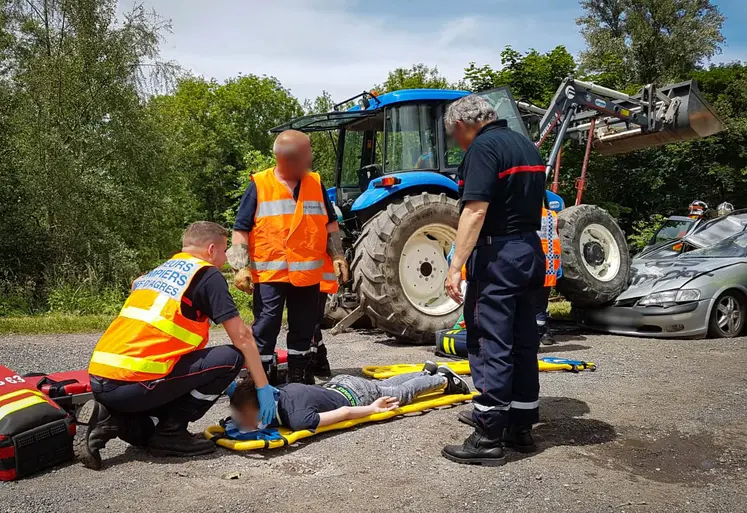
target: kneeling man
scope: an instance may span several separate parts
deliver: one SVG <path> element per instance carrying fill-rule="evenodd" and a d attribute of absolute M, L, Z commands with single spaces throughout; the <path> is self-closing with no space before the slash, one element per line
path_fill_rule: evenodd
<path fill-rule="evenodd" d="M 78 415 L 77 454 L 87 468 L 101 468 L 100 451 L 108 441 L 118 437 L 133 445 L 146 446 L 156 455 L 184 456 L 205 454 L 216 450 L 212 442 L 191 436 L 187 430 L 188 423 L 200 419 L 234 380 L 245 362 L 257 390 L 260 420 L 268 424 L 275 416 L 275 390 L 268 383 L 252 333 L 240 317 L 220 268 L 225 265 L 228 230 L 212 222 L 196 222 L 188 227 L 183 236 L 182 251 L 157 268 L 135 280 L 131 292 L 120 313 L 100 339 L 91 357 L 89 371 L 94 398 L 83 406 Z M 233 344 L 206 348 L 209 336 L 210 320 L 224 327 Z"/>

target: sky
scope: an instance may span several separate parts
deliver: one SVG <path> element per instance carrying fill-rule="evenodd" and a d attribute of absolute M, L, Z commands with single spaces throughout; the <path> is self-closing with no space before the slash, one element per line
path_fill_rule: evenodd
<path fill-rule="evenodd" d="M 462 78 L 464 68 L 471 62 L 500 67 L 500 53 L 507 44 L 522 52 L 534 47 L 543 52 L 562 44 L 576 56 L 585 46 L 574 21 L 582 12 L 576 0 L 274 0 L 137 0 L 171 22 L 172 31 L 161 45 L 162 58 L 176 61 L 195 74 L 221 81 L 239 74 L 273 75 L 299 99 L 314 98 L 326 89 L 338 102 L 386 80 L 388 71 L 421 62 L 438 68 L 441 73 L 453 82 Z M 727 41 L 716 61 L 747 60 L 747 0 L 714 0 L 728 20 L 722 29 Z M 120 10 L 134 5 L 130 0 L 120 0 Z"/>

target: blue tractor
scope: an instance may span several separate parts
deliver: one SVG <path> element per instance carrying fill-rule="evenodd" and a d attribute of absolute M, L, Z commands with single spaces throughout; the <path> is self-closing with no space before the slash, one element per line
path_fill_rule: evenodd
<path fill-rule="evenodd" d="M 448 266 L 446 257 L 455 238 L 459 214 L 456 175 L 464 153 L 445 133 L 443 117 L 448 104 L 470 93 L 456 90 L 414 89 L 378 94 L 365 92 L 339 104 L 332 112 L 300 117 L 271 130 L 278 133 L 289 128 L 306 132 L 328 132 L 337 149 L 336 185 L 328 191 L 338 211 L 354 279 L 328 301 L 327 316 L 339 329 L 366 321 L 401 340 L 413 343 L 432 342 L 435 331 L 453 326 L 460 315 L 460 306 L 448 297 L 443 288 Z M 506 86 L 481 93 L 493 106 L 499 118 L 507 120 L 509 128 L 534 138 L 540 145 L 552 132 L 556 135 L 546 170 L 549 176 L 564 139 L 574 138 L 608 154 L 707 135 L 723 128 L 689 82 L 656 91 L 649 85 L 636 98 L 570 78 L 565 79 L 548 110 L 514 99 Z M 630 260 L 623 231 L 606 211 L 593 205 L 579 205 L 567 208 L 558 195 L 548 191 L 549 207 L 558 211 L 563 251 L 564 278 L 559 285 L 561 292 L 576 304 L 590 306 L 611 302 L 627 285 Z M 707 113 L 691 121 L 692 114 Z M 594 123 L 599 120 L 602 129 L 595 129 Z"/>

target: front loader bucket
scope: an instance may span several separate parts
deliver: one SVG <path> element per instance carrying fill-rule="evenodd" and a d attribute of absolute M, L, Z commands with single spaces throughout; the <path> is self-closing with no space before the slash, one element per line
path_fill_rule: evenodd
<path fill-rule="evenodd" d="M 600 153 L 606 155 L 624 153 L 665 144 L 706 137 L 722 131 L 726 128 L 724 123 L 716 114 L 713 109 L 701 95 L 696 82 L 688 81 L 664 87 L 658 90 L 669 98 L 679 98 L 681 103 L 671 124 L 663 124 L 661 129 L 646 132 L 637 127 L 632 126 L 626 131 L 624 125 L 618 124 L 623 131 L 614 131 L 617 126 L 613 126 L 613 131 L 594 139 L 594 148 Z M 620 102 L 620 106 L 628 108 L 633 107 L 632 103 Z"/>

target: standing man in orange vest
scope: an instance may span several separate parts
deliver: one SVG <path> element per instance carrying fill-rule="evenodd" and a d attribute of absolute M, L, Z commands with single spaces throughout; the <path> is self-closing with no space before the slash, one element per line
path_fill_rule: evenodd
<path fill-rule="evenodd" d="M 311 365 L 311 345 L 316 325 L 321 283 L 325 270 L 325 260 L 331 259 L 331 270 L 342 283 L 348 280 L 349 270 L 345 259 L 336 214 L 318 174 L 311 171 L 312 151 L 309 137 L 301 132 L 289 130 L 279 134 L 274 144 L 276 167 L 254 174 L 242 198 L 235 222 L 229 262 L 236 271 L 235 284 L 238 289 L 253 294 L 254 334 L 266 370 L 272 361 L 277 338 L 281 328 L 284 306 L 288 312 L 288 382 L 314 383 Z"/>
<path fill-rule="evenodd" d="M 228 230 L 214 223 L 202 221 L 191 224 L 183 235 L 182 251 L 160 266 L 134 281 L 131 293 L 119 314 L 95 346 L 89 366 L 92 391 L 95 398 L 84 405 L 78 415 L 78 436 L 74 447 L 86 467 L 97 469 L 101 467 L 100 451 L 109 440 L 118 437 L 134 445 L 146 445 L 156 455 L 185 456 L 204 454 L 215 451 L 214 442 L 191 436 L 187 430 L 188 423 L 200 419 L 234 380 L 245 363 L 257 387 L 262 423 L 268 424 L 276 417 L 275 390 L 268 383 L 252 333 L 241 319 L 220 269 L 225 265 Z M 222 324 L 233 344 L 206 348 L 211 320 L 217 324 Z"/>

